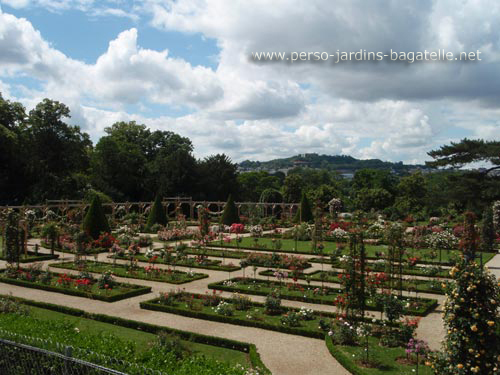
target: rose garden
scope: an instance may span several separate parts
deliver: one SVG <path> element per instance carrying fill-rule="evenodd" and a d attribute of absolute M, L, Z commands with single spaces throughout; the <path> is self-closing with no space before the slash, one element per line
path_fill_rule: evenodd
<path fill-rule="evenodd" d="M 279 365 L 294 358 L 275 358 L 263 341 L 289 342 L 293 347 L 294 337 L 302 337 L 304 348 L 296 347 L 294 353 L 307 353 L 307 343 L 324 345 L 325 349 L 302 361 L 321 361 L 338 366 L 334 373 L 371 374 L 498 374 L 500 338 L 498 307 L 500 284 L 486 266 L 497 258 L 499 203 L 492 205 L 490 217 L 480 221 L 469 211 L 453 217 L 431 217 L 425 220 L 389 220 L 376 212 L 342 212 L 342 201 L 332 198 L 329 207 L 305 198 L 291 210 L 266 217 L 248 214 L 230 198 L 219 210 L 210 209 L 210 202 L 198 203 L 190 215 L 185 215 L 180 204 L 168 205 L 158 195 L 154 202 L 111 211 L 96 195 L 90 204 L 5 208 L 1 212 L 1 288 L 0 335 L 29 344 L 44 341 L 45 348 L 52 349 L 55 342 L 76 348 L 74 356 L 128 373 L 155 371 L 167 374 L 259 374 L 282 371 Z M 117 305 L 131 313 L 125 316 L 110 306 Z M 237 338 L 239 332 L 250 332 L 243 340 Z M 179 322 L 194 322 L 191 330 Z"/>

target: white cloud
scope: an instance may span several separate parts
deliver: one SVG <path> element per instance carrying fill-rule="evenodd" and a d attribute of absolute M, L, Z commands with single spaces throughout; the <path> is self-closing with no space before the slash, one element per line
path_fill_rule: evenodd
<path fill-rule="evenodd" d="M 500 134 L 499 114 L 500 54 L 500 5 L 494 0 L 469 0 L 458 3 L 453 0 L 396 2 L 392 1 L 373 2 L 341 0 L 332 5 L 330 0 L 276 0 L 271 7 L 267 0 L 243 1 L 203 0 L 149 0 L 134 6 L 117 1 L 108 2 L 48 0 L 19 1 L 3 0 L 4 4 L 19 7 L 45 6 L 52 11 L 63 11 L 69 7 L 82 10 L 93 16 L 127 17 L 138 23 L 137 27 L 121 32 L 93 65 L 70 58 L 52 47 L 28 21 L 0 12 L 0 78 L 24 75 L 37 79 L 42 83 L 42 90 L 25 91 L 24 103 L 34 103 L 46 96 L 65 102 L 72 110 L 74 122 L 82 123 L 96 140 L 106 127 L 119 120 L 136 120 L 154 128 L 171 130 L 192 138 L 198 157 L 224 151 L 237 160 L 249 158 L 262 160 L 306 152 L 333 154 L 344 153 L 359 157 L 422 162 L 427 158 L 425 152 L 464 134 L 492 139 Z M 372 51 L 419 51 L 442 48 L 455 52 L 482 50 L 484 61 L 473 63 L 383 63 L 363 62 L 334 65 L 330 63 L 253 63 L 248 59 L 252 51 L 355 51 L 361 49 Z M 203 38 L 214 38 L 220 50 L 216 69 L 191 64 L 186 60 L 172 57 L 168 51 L 143 48 L 138 43 L 139 21 L 149 17 L 153 26 L 159 29 L 201 34 Z M 164 116 L 145 117 L 130 110 L 133 106 L 148 110 L 152 104 L 191 110 L 191 114 L 176 118 Z"/>

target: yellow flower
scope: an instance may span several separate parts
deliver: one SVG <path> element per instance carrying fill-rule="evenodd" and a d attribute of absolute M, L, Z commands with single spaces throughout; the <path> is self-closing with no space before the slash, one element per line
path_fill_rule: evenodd
<path fill-rule="evenodd" d="M 487 324 L 491 327 L 495 325 L 495 322 L 493 321 L 488 321 Z"/>
<path fill-rule="evenodd" d="M 476 325 L 473 325 L 471 328 L 471 329 L 473 332 L 477 332 L 478 329 Z"/>
<path fill-rule="evenodd" d="M 462 369 L 463 368 L 463 364 L 458 364 L 457 367 L 458 369 Z"/>

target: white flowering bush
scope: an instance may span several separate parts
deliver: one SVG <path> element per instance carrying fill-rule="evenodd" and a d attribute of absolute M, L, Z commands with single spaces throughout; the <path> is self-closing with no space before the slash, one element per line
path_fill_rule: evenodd
<path fill-rule="evenodd" d="M 248 227 L 249 233 L 250 231 L 251 236 L 256 237 L 261 237 L 263 234 L 263 227 L 260 225 L 256 225 Z"/>
<path fill-rule="evenodd" d="M 459 240 L 450 230 L 445 230 L 441 232 L 435 232 L 428 235 L 426 241 L 428 246 L 432 249 L 453 249 L 458 246 Z"/>
<path fill-rule="evenodd" d="M 343 242 L 347 241 L 349 238 L 349 233 L 346 231 L 340 228 L 337 228 L 332 231 L 331 232 L 331 237 L 332 237 L 334 241 Z"/>
<path fill-rule="evenodd" d="M 380 238 L 384 235 L 385 227 L 385 222 L 381 220 L 378 220 L 367 229 L 366 233 L 368 237 L 373 238 Z"/>
<path fill-rule="evenodd" d="M 301 319 L 304 320 L 312 320 L 314 319 L 313 310 L 305 307 L 301 307 L 298 313 Z"/>
<path fill-rule="evenodd" d="M 212 308 L 217 314 L 227 316 L 232 316 L 234 312 L 232 306 L 228 302 L 222 301 L 216 306 Z"/>

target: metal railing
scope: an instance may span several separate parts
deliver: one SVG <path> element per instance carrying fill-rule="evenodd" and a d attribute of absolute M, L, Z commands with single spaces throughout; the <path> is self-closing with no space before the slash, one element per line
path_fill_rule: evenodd
<path fill-rule="evenodd" d="M 0 374 L 5 375 L 128 375 L 168 375 L 159 371 L 139 365 L 97 353 L 87 349 L 76 348 L 48 340 L 21 335 L 6 331 L 0 329 Z"/>

